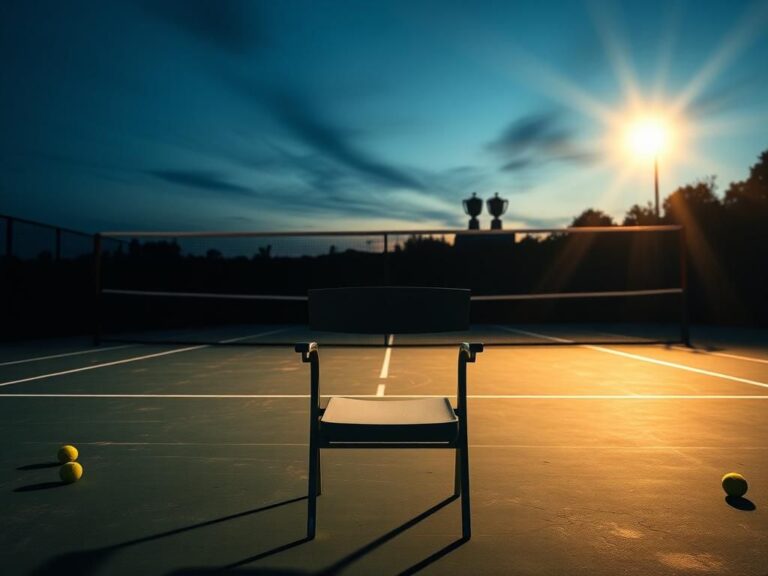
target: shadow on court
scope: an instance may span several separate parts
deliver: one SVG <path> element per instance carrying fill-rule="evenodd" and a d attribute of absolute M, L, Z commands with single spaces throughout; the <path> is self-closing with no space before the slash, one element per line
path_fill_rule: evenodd
<path fill-rule="evenodd" d="M 251 569 L 238 573 L 267 575 L 311 574 L 315 576 L 335 576 L 351 565 L 439 511 L 459 497 L 452 495 L 400 525 L 342 558 L 324 569 L 312 572 L 292 570 L 261 568 Z M 201 569 L 195 568 L 183 569 L 172 572 L 168 576 L 192 576 L 210 574 L 241 567 L 272 555 L 311 541 L 304 538 L 242 560 L 219 569 Z M 403 575 L 414 574 L 455 550 L 468 541 L 463 538 L 458 538 L 432 554 L 399 573 Z"/>
<path fill-rule="evenodd" d="M 752 511 L 756 510 L 756 505 L 750 500 L 746 498 L 737 496 L 725 496 L 725 502 L 732 507 L 739 510 L 746 511 Z"/>
<path fill-rule="evenodd" d="M 49 560 L 39 568 L 32 572 L 32 576 L 51 576 L 65 574 L 77 574 L 84 576 L 95 573 L 113 554 L 123 549 L 160 539 L 211 526 L 228 521 L 270 510 L 290 504 L 306 500 L 306 495 L 276 503 L 176 529 L 167 531 L 105 547 L 66 553 L 55 557 Z"/>
<path fill-rule="evenodd" d="M 62 487 L 66 485 L 66 483 L 61 481 L 51 481 L 25 485 L 15 489 L 12 491 L 19 493 L 39 491 Z M 21 471 L 31 471 L 54 468 L 62 465 L 57 462 L 44 462 L 17 467 L 16 470 Z"/>
<path fill-rule="evenodd" d="M 16 488 L 14 492 L 20 493 L 27 492 L 32 492 L 62 487 L 68 485 L 64 482 L 60 481 L 52 481 L 48 482 L 45 482 L 27 485 Z"/>
<path fill-rule="evenodd" d="M 306 537 L 281 545 L 222 567 L 214 568 L 184 568 L 170 572 L 168 576 L 190 576 L 216 574 L 238 568 L 238 573 L 281 576 L 298 575 L 335 576 L 356 562 L 429 517 L 456 500 L 457 496 L 452 495 L 400 525 L 342 558 L 326 568 L 316 571 L 275 568 L 253 568 L 242 570 L 244 566 L 313 541 Z M 74 573 L 84 576 L 95 574 L 106 566 L 112 556 L 123 549 L 167 537 L 210 526 L 306 500 L 306 495 L 219 518 L 101 548 L 71 552 L 54 557 L 32 572 L 32 576 L 58 576 L 63 573 Z M 398 574 L 405 575 L 415 574 L 458 548 L 468 541 L 463 538 L 458 538 Z"/>
<path fill-rule="evenodd" d="M 57 462 L 46 462 L 44 463 L 40 463 L 27 465 L 16 468 L 16 470 L 21 471 L 28 471 L 46 469 L 57 467 L 62 465 Z"/>

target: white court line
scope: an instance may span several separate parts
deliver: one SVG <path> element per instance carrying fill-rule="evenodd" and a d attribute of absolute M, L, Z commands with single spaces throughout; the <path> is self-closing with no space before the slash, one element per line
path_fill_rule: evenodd
<path fill-rule="evenodd" d="M 679 346 L 672 346 L 673 349 L 684 351 L 694 354 L 701 354 L 721 357 L 741 360 L 759 363 L 768 364 L 768 359 L 759 358 L 747 356 L 711 351 L 690 348 Z"/>
<path fill-rule="evenodd" d="M 84 350 L 38 357 L 36 357 L 0 363 L 0 366 L 6 366 L 45 360 L 70 356 L 101 352 L 120 349 L 135 346 L 135 344 L 127 344 L 116 346 Z"/>
<path fill-rule="evenodd" d="M 394 334 L 388 335 L 387 344 L 388 347 L 386 349 L 379 377 L 380 379 L 384 379 L 388 378 L 389 368 L 391 357 L 392 347 L 394 340 Z"/>
<path fill-rule="evenodd" d="M 46 374 L 5 382 L 0 383 L 0 387 L 49 378 L 101 368 L 154 358 L 183 352 L 212 347 L 208 343 L 201 345 L 188 347 L 125 359 L 111 362 L 93 365 L 69 370 Z M 221 343 L 228 343 L 277 332 L 288 329 L 283 328 L 263 333 L 259 333 L 231 339 L 218 341 Z"/>
<path fill-rule="evenodd" d="M 568 445 L 542 444 L 538 445 L 522 444 L 469 444 L 471 448 L 490 449 L 523 449 L 540 450 L 544 449 L 587 450 L 599 449 L 604 450 L 682 450 L 686 449 L 705 450 L 725 450 L 732 451 L 747 450 L 751 451 L 760 450 L 768 450 L 768 445 L 760 446 L 739 446 L 685 445 L 678 446 L 668 445 Z M 77 441 L 78 446 L 142 446 L 204 446 L 227 447 L 308 447 L 309 443 L 216 443 L 194 442 L 124 442 L 102 441 L 83 442 Z M 60 445 L 61 441 L 26 441 L 22 444 L 43 445 Z"/>
<path fill-rule="evenodd" d="M 581 344 L 580 347 L 637 360 L 649 363 L 691 372 L 760 387 L 768 388 L 768 383 L 732 376 L 727 374 L 700 369 L 689 366 L 665 361 L 611 349 L 600 346 L 585 344 Z M 505 330 L 557 342 L 573 344 L 575 341 L 508 327 L 500 327 Z"/>
<path fill-rule="evenodd" d="M 288 327 L 283 327 L 285 328 L 281 328 L 259 333 L 229 339 L 221 340 L 217 343 L 222 344 L 231 343 L 244 340 L 251 338 L 269 335 L 292 329 Z"/>
<path fill-rule="evenodd" d="M 768 364 L 768 359 L 749 356 L 739 355 L 721 352 L 706 350 L 699 348 L 694 348 L 686 346 L 676 345 L 670 345 L 669 348 L 693 354 L 717 356 L 727 358 L 759 363 Z M 614 332 L 597 332 L 599 333 L 610 334 L 616 336 L 628 337 L 626 335 Z"/>
<path fill-rule="evenodd" d="M 163 356 L 193 350 L 208 347 L 207 345 L 196 346 L 157 353 L 110 362 L 57 372 L 51 373 L 10 381 L 0 383 L 0 387 L 43 379 L 101 368 L 111 366 L 122 364 Z"/>
<path fill-rule="evenodd" d="M 467 395 L 469 399 L 483 400 L 487 399 L 494 400 L 768 400 L 768 394 L 762 395 L 689 395 L 665 394 L 587 395 L 568 395 L 505 394 L 491 395 Z M 140 399 L 306 399 L 310 398 L 310 394 L 111 394 L 49 393 L 11 393 L 0 394 L 0 398 L 87 398 Z M 437 398 L 456 397 L 455 394 L 439 395 L 415 394 L 413 395 L 388 395 L 388 398 Z M 350 398 L 376 398 L 378 395 L 368 394 L 330 395 L 321 395 L 322 398 L 331 398 L 339 396 Z"/>
<path fill-rule="evenodd" d="M 574 344 L 574 341 L 566 339 L 545 335 L 524 330 L 520 329 L 513 328 L 505 326 L 498 326 L 503 330 L 520 334 L 534 337 L 544 339 L 555 342 L 566 343 Z"/>
<path fill-rule="evenodd" d="M 385 386 L 384 384 L 379 384 L 377 387 L 376 396 L 378 397 L 382 397 L 384 396 Z"/>
<path fill-rule="evenodd" d="M 587 348 L 607 353 L 625 357 L 663 366 L 675 368 L 700 374 L 752 385 L 765 388 L 768 388 L 768 383 L 732 376 L 727 374 L 700 369 L 688 366 L 637 355 L 610 349 L 599 346 L 585 345 Z"/>

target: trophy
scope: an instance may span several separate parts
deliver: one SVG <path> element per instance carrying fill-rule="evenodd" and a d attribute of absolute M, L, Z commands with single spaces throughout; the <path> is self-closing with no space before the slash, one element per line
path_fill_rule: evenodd
<path fill-rule="evenodd" d="M 502 223 L 500 217 L 506 212 L 508 204 L 507 200 L 499 197 L 497 192 L 494 197 L 487 200 L 487 207 L 490 214 L 494 217 L 491 223 L 491 230 L 498 230 L 502 229 Z M 465 202 L 465 211 L 466 209 L 466 201 Z M 470 222 L 470 228 L 471 226 L 471 220 Z"/>
<path fill-rule="evenodd" d="M 472 197 L 463 200 L 463 205 L 465 213 L 470 216 L 469 225 L 469 230 L 479 230 L 479 222 L 476 217 L 481 213 L 483 204 L 482 199 L 477 197 L 476 193 L 472 193 Z"/>

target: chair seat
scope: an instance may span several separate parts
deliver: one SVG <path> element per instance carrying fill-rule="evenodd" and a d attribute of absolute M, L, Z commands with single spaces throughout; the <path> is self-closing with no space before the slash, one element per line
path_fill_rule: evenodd
<path fill-rule="evenodd" d="M 332 397 L 329 402 L 320 420 L 319 428 L 322 436 L 329 442 L 452 442 L 457 438 L 459 421 L 447 398 L 424 398 L 401 400 L 373 399 L 359 399 L 339 397 Z"/>

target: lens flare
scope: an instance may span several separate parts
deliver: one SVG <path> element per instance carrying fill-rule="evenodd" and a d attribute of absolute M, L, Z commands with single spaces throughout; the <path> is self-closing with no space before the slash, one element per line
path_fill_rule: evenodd
<path fill-rule="evenodd" d="M 626 131 L 626 144 L 630 151 L 636 155 L 644 158 L 655 157 L 664 151 L 668 145 L 670 136 L 668 124 L 658 118 L 648 117 L 638 119 L 630 123 Z"/>

